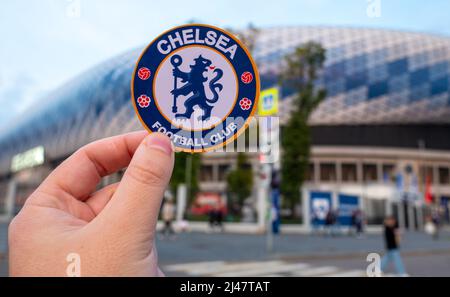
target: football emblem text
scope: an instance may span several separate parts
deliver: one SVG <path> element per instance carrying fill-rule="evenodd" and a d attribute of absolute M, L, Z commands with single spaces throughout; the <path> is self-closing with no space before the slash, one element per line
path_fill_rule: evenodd
<path fill-rule="evenodd" d="M 180 46 L 192 44 L 205 44 L 211 46 L 213 46 L 225 54 L 229 55 L 231 59 L 233 59 L 237 49 L 237 43 L 230 44 L 230 39 L 222 34 L 218 34 L 214 31 L 210 30 L 205 32 L 202 37 L 200 29 L 185 29 L 180 32 L 176 31 L 172 34 L 168 34 L 166 39 L 160 40 L 157 45 L 158 51 L 162 54 L 169 54 L 173 50 Z"/>
<path fill-rule="evenodd" d="M 255 109 L 259 93 L 259 79 L 256 67 L 248 52 L 240 42 L 231 34 L 218 28 L 205 25 L 187 25 L 172 29 L 155 39 L 145 50 L 138 61 L 132 79 L 132 98 L 135 109 L 141 121 L 148 131 L 165 133 L 179 150 L 190 152 L 201 152 L 215 149 L 233 140 L 244 131 Z"/>

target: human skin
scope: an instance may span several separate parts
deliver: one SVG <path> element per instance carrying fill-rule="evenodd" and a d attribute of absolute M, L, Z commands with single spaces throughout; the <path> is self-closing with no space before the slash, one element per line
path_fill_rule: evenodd
<path fill-rule="evenodd" d="M 150 135 L 143 131 L 103 139 L 87 145 L 77 151 L 53 171 L 31 195 L 18 215 L 14 218 L 9 227 L 9 267 L 11 276 L 66 276 L 68 267 L 67 256 L 74 253 L 79 255 L 81 276 L 159 276 L 163 275 L 158 267 L 155 243 L 155 230 L 163 194 L 169 182 L 174 163 L 173 145 L 166 136 L 156 133 Z M 125 167 L 127 168 L 121 181 L 96 191 L 96 187 L 102 178 Z"/>

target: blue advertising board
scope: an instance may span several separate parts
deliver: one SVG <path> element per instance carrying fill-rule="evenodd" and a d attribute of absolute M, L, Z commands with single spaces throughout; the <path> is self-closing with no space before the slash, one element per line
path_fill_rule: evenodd
<path fill-rule="evenodd" d="M 326 217 L 328 213 L 332 208 L 332 193 L 328 192 L 310 191 L 310 199 L 311 223 L 314 225 L 324 225 Z"/>
<path fill-rule="evenodd" d="M 353 195 L 339 194 L 338 197 L 339 210 L 338 213 L 338 223 L 343 226 L 351 226 L 352 224 L 352 216 L 355 210 L 359 209 L 359 197 Z"/>

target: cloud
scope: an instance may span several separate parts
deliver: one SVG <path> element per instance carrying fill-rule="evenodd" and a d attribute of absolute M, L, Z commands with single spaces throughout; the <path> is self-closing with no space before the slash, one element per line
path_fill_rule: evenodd
<path fill-rule="evenodd" d="M 14 118 L 25 113 L 37 99 L 41 97 L 45 92 L 36 84 L 36 80 L 27 74 L 23 74 L 8 80 L 5 76 L 2 76 L 0 82 L 0 107 L 0 128 L 2 128 L 10 123 L 12 123 Z"/>

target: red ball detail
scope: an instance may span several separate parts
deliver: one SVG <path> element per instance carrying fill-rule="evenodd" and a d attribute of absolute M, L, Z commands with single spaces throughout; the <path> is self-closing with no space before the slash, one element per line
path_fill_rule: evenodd
<path fill-rule="evenodd" d="M 252 82 L 253 81 L 253 77 L 252 73 L 251 73 L 247 71 L 245 72 L 241 75 L 241 81 L 246 84 L 248 84 Z"/>
<path fill-rule="evenodd" d="M 146 80 L 150 77 L 151 73 L 151 72 L 148 68 L 144 67 L 141 67 L 138 71 L 138 77 L 142 80 Z"/>

